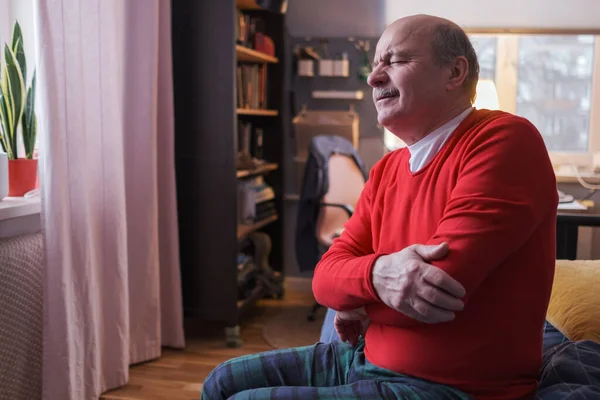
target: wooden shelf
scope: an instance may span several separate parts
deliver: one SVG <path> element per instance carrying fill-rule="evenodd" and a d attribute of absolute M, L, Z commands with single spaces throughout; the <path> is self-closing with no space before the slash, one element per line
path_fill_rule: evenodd
<path fill-rule="evenodd" d="M 249 234 L 258 230 L 278 220 L 277 214 L 272 216 L 264 219 L 253 224 L 239 224 L 237 228 L 237 235 L 238 239 L 242 239 Z"/>
<path fill-rule="evenodd" d="M 261 63 L 277 63 L 279 62 L 278 58 L 269 55 L 240 45 L 236 45 L 236 56 L 238 61 L 250 62 Z"/>
<path fill-rule="evenodd" d="M 279 112 L 277 111 L 279 110 L 256 109 L 246 108 L 238 108 L 236 111 L 238 115 L 242 115 L 263 116 L 277 116 Z"/>
<path fill-rule="evenodd" d="M 263 8 L 258 5 L 257 5 L 255 0 L 236 0 L 236 5 L 238 9 L 243 10 L 263 10 L 261 9 Z"/>
<path fill-rule="evenodd" d="M 263 164 L 252 170 L 238 170 L 236 174 L 237 178 L 242 178 L 263 174 L 268 172 L 273 171 L 278 169 L 279 165 L 274 163 L 269 163 L 267 164 Z"/>

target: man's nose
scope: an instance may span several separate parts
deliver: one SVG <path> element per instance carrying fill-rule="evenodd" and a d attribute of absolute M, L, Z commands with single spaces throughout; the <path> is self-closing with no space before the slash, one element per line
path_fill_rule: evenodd
<path fill-rule="evenodd" d="M 388 82 L 388 76 L 379 67 L 375 67 L 368 77 L 367 82 L 370 86 L 374 88 L 383 86 L 384 85 Z"/>

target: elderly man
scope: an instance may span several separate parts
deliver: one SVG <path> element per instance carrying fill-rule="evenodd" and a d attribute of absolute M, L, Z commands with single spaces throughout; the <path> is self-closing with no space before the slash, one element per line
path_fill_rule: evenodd
<path fill-rule="evenodd" d="M 386 29 L 377 45 L 373 71 L 369 78 L 380 123 L 408 144 L 407 148 L 390 153 L 374 166 L 352 219 L 316 268 L 312 289 L 318 302 L 337 311 L 335 325 L 342 341 L 237 358 L 218 367 L 205 382 L 203 399 L 273 399 L 334 398 L 521 399 L 531 397 L 535 391 L 542 358 L 542 332 L 554 274 L 557 197 L 555 176 L 541 135 L 528 121 L 504 112 L 472 109 L 478 75 L 478 60 L 466 34 L 451 21 L 429 16 L 413 16 L 397 20 Z"/>

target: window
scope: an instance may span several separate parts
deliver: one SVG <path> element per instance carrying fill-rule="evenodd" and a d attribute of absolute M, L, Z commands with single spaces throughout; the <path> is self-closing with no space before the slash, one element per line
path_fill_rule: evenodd
<path fill-rule="evenodd" d="M 480 61 L 480 80 L 493 80 L 497 89 L 500 109 L 525 117 L 535 125 L 542 135 L 554 164 L 576 164 L 580 166 L 591 166 L 594 152 L 600 152 L 600 36 L 581 34 L 484 34 L 471 33 L 470 37 Z M 384 139 L 390 149 L 398 148 L 398 140 L 390 132 L 385 132 Z"/>
<path fill-rule="evenodd" d="M 600 43 L 598 37 L 591 35 L 567 34 L 524 34 L 482 35 L 472 34 L 471 38 L 482 65 L 482 78 L 494 80 L 498 89 L 500 108 L 529 119 L 538 129 L 542 135 L 553 160 L 556 164 L 567 163 L 582 165 L 591 165 L 593 151 L 599 151 L 600 127 L 594 122 L 600 115 L 593 108 L 594 101 L 600 104 L 599 89 L 595 82 L 600 82 L 600 56 L 596 57 Z M 495 58 L 495 70 L 490 76 L 488 59 Z M 495 45 L 489 45 L 490 41 L 495 41 Z"/>
<path fill-rule="evenodd" d="M 498 39 L 493 36 L 481 36 L 477 37 L 471 37 L 473 46 L 478 56 L 480 67 L 480 80 L 495 80 L 497 60 L 496 62 L 497 46 Z"/>

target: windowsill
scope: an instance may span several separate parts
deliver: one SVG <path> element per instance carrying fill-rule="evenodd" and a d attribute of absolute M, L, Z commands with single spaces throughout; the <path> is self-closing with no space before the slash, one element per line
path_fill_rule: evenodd
<path fill-rule="evenodd" d="M 555 170 L 557 183 L 579 183 L 578 179 L 574 172 L 573 172 L 571 168 L 560 168 Z M 579 175 L 584 182 L 591 184 L 600 184 L 600 174 L 589 171 L 579 171 Z"/>
<path fill-rule="evenodd" d="M 580 183 L 575 175 L 556 175 L 557 183 Z M 587 175 L 581 174 L 581 176 L 586 183 L 593 184 L 600 184 L 600 175 Z"/>
<path fill-rule="evenodd" d="M 15 197 L 8 197 L 0 200 L 0 221 L 9 219 L 37 214 L 41 213 L 41 205 L 40 198 L 36 196 L 31 198 Z"/>
<path fill-rule="evenodd" d="M 15 197 L 8 197 L 0 200 L 0 238 L 6 238 L 35 233 L 41 230 L 41 220 L 40 216 L 41 210 L 41 202 L 39 196 L 31 198 Z"/>

